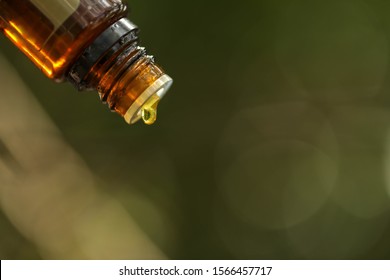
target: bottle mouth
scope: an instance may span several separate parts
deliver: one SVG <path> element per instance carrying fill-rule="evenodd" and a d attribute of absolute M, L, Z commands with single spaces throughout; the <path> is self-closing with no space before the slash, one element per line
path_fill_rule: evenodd
<path fill-rule="evenodd" d="M 158 102 L 162 99 L 171 86 L 174 81 L 168 75 L 164 74 L 150 85 L 144 92 L 140 94 L 138 98 L 134 101 L 127 111 L 124 116 L 125 121 L 129 124 L 134 124 L 142 118 L 146 124 L 151 124 L 155 121 L 157 112 L 157 106 Z M 147 121 L 149 117 L 145 117 L 145 111 L 153 110 L 154 115 L 152 121 Z M 146 115 L 150 115 L 149 111 Z"/>

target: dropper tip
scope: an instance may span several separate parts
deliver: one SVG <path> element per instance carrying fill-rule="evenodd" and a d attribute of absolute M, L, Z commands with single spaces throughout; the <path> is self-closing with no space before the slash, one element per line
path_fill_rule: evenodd
<path fill-rule="evenodd" d="M 145 124 L 150 125 L 156 122 L 157 116 L 157 107 L 160 101 L 172 85 L 173 81 L 168 75 L 164 74 L 150 85 L 144 92 L 140 94 L 127 111 L 124 117 L 127 123 L 132 124 L 138 121 L 142 118 Z"/>

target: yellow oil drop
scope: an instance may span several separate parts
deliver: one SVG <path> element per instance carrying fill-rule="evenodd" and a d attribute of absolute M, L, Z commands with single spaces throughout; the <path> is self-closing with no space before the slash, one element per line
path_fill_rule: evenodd
<path fill-rule="evenodd" d="M 144 105 L 142 108 L 142 118 L 145 124 L 150 125 L 154 124 L 157 119 L 157 107 L 160 100 L 159 96 L 157 95 L 153 95 L 153 96 L 149 98 L 149 99 Z"/>

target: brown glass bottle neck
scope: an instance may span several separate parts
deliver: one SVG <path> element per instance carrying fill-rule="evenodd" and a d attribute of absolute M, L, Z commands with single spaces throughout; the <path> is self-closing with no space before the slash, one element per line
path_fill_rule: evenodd
<path fill-rule="evenodd" d="M 84 52 L 69 72 L 68 76 L 68 80 L 74 84 L 79 90 L 91 90 L 96 89 L 99 93 L 101 100 L 108 104 L 109 108 L 123 116 L 128 116 L 130 123 L 139 117 L 137 110 L 152 96 L 158 93 L 162 96 L 169 87 L 171 83 L 171 79 L 166 75 L 160 67 L 155 64 L 152 56 L 147 55 L 145 49 L 138 45 L 138 28 L 127 19 L 122 19 L 112 25 L 97 38 Z M 134 105 L 138 109 L 133 112 Z"/>
<path fill-rule="evenodd" d="M 102 68 L 108 68 L 111 61 L 115 63 L 115 59 L 130 46 L 137 44 L 138 36 L 138 28 L 126 18 L 122 18 L 110 26 L 97 37 L 83 52 L 77 60 L 72 66 L 67 75 L 67 79 L 79 90 L 90 90 L 96 88 L 96 84 L 94 83 L 95 77 L 95 73 L 102 72 Z"/>

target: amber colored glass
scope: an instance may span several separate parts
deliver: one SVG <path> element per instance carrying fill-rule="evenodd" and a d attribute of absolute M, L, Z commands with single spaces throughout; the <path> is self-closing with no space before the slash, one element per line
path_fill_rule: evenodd
<path fill-rule="evenodd" d="M 55 30 L 52 23 L 42 13 L 34 4 L 27 0 L 6 0 L 0 2 L 0 15 L 4 22 L 4 34 L 40 68 L 44 74 L 50 78 L 63 81 L 66 71 L 85 47 L 105 29 L 114 22 L 120 18 L 126 16 L 127 10 L 126 6 L 121 1 L 115 0 L 96 1 L 92 0 L 81 0 L 78 9 L 66 20 L 62 26 Z"/>
<path fill-rule="evenodd" d="M 48 77 L 58 82 L 65 80 L 72 66 L 79 58 L 86 48 L 108 28 L 127 15 L 127 6 L 120 0 L 68 0 L 68 2 L 77 3 L 77 7 L 59 26 L 55 26 L 43 9 L 38 8 L 34 3 L 40 0 L 0 0 L 0 27 L 3 33 Z M 124 117 L 130 106 L 136 101 L 139 96 L 164 74 L 160 67 L 154 64 L 153 58 L 147 55 L 142 48 L 133 46 L 135 42 L 125 44 L 108 59 L 91 67 L 86 78 L 83 82 L 87 84 L 86 89 L 97 89 L 102 100 L 108 103 L 109 107 Z M 41 0 L 46 6 L 53 2 L 46 0 Z M 122 52 L 132 50 L 124 56 Z M 84 89 L 80 85 L 78 89 Z M 142 107 L 142 102 L 138 105 Z M 61 3 L 57 5 L 65 5 Z M 133 58 L 137 55 L 137 59 Z"/>
<path fill-rule="evenodd" d="M 165 74 L 158 66 L 153 63 L 153 58 L 146 56 L 140 60 L 132 67 L 132 71 L 126 71 L 123 76 L 119 77 L 111 72 L 120 73 L 120 69 L 123 65 L 123 61 L 118 61 L 117 68 L 113 67 L 109 71 L 104 73 L 104 76 L 100 79 L 97 87 L 102 100 L 105 100 L 108 104 L 110 108 L 118 112 L 119 114 L 124 115 L 132 103 L 138 98 L 139 92 L 143 92 L 160 77 Z"/>

